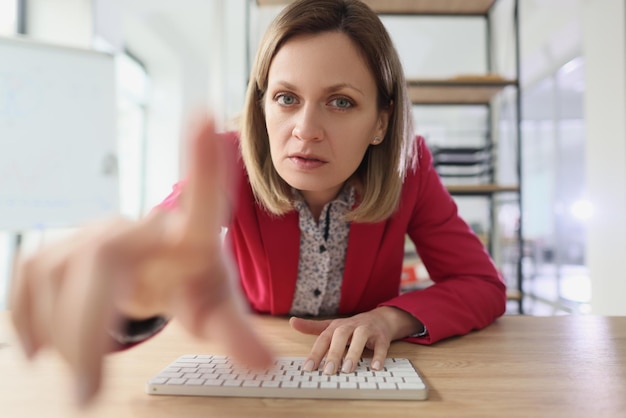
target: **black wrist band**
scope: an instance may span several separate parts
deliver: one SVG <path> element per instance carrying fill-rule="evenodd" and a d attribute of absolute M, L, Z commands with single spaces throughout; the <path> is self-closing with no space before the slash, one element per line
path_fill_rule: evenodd
<path fill-rule="evenodd" d="M 109 330 L 109 334 L 118 342 L 122 344 L 136 343 L 145 340 L 163 329 L 168 322 L 168 319 L 162 316 L 157 316 L 142 320 L 137 320 L 127 319 L 123 320 L 120 329 L 115 331 Z"/>

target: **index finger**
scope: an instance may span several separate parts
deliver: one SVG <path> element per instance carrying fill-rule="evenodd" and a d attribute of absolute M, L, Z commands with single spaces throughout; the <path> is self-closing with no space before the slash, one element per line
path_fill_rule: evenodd
<path fill-rule="evenodd" d="M 227 139 L 217 133 L 214 121 L 210 118 L 206 118 L 199 123 L 190 138 L 187 151 L 188 171 L 188 178 L 183 197 L 183 206 L 185 214 L 186 230 L 188 235 L 206 239 L 206 234 L 212 231 L 219 233 L 228 213 L 230 196 L 232 196 L 232 177 L 234 162 L 234 156 L 227 143 Z"/>

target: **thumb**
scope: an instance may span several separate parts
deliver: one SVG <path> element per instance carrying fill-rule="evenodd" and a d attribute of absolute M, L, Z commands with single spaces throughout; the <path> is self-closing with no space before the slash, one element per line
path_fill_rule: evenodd
<path fill-rule="evenodd" d="M 314 320 L 306 319 L 295 317 L 291 317 L 289 322 L 292 328 L 304 334 L 317 335 L 321 334 L 331 324 L 332 320 Z"/>
<path fill-rule="evenodd" d="M 179 289 L 174 304 L 176 316 L 182 325 L 195 336 L 219 342 L 230 356 L 237 361 L 255 369 L 265 369 L 271 366 L 273 355 L 263 339 L 258 334 L 251 323 L 242 294 L 238 292 L 234 280 L 234 268 L 228 254 L 222 253 L 216 260 L 210 271 L 194 280 L 190 280 Z"/>
<path fill-rule="evenodd" d="M 273 353 L 264 340 L 260 337 L 250 321 L 248 316 L 243 311 L 237 298 L 230 298 L 224 305 L 217 308 L 215 313 L 206 324 L 208 329 L 205 330 L 205 335 L 209 335 L 213 339 L 220 342 L 227 352 L 237 361 L 251 368 L 260 370 L 271 367 L 273 358 Z"/>

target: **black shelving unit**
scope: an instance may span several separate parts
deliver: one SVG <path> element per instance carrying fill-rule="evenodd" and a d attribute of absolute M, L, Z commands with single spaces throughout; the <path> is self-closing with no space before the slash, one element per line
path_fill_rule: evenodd
<path fill-rule="evenodd" d="M 504 264 L 513 265 L 506 278 L 509 286 L 508 299 L 517 302 L 518 313 L 523 313 L 523 282 L 522 259 L 523 245 L 521 179 L 521 94 L 519 80 L 520 69 L 518 0 L 513 0 L 513 25 L 515 48 L 515 76 L 512 80 L 493 74 L 493 56 L 494 44 L 492 26 L 492 13 L 499 0 L 439 0 L 395 1 L 372 0 L 366 1 L 381 15 L 393 15 L 431 17 L 452 17 L 480 19 L 484 21 L 486 36 L 486 74 L 445 79 L 408 79 L 409 96 L 415 106 L 480 106 L 485 108 L 487 113 L 487 126 L 483 135 L 484 141 L 481 146 L 431 146 L 435 167 L 446 183 L 449 191 L 455 198 L 480 197 L 488 200 L 490 222 L 488 226 L 486 248 L 493 254 L 497 240 L 496 231 L 498 196 L 514 195 L 520 214 L 515 230 L 516 236 L 512 244 L 515 248 L 509 248 L 507 260 L 500 260 L 500 267 Z M 500 184 L 497 180 L 498 153 L 493 134 L 495 98 L 502 94 L 506 88 L 515 91 L 514 111 L 516 168 L 517 184 Z M 470 185 L 467 179 L 474 180 Z"/>

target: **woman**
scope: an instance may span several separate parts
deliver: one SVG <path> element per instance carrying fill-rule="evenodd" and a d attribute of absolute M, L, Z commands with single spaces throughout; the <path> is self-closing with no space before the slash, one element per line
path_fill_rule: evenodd
<path fill-rule="evenodd" d="M 273 22 L 262 41 L 250 79 L 240 134 L 217 135 L 210 121 L 200 125 L 190 146 L 190 174 L 156 210 L 139 222 L 115 220 L 87 229 L 72 240 L 40 251 L 19 265 L 13 301 L 13 319 L 28 356 L 47 344 L 59 350 L 78 373 L 83 401 L 98 391 L 102 355 L 110 348 L 110 334 L 127 346 L 150 337 L 174 315 L 192 334 L 222 340 L 230 354 L 253 366 L 265 366 L 271 357 L 267 349 L 245 320 L 243 299 L 254 312 L 293 316 L 290 324 L 299 331 L 318 335 L 304 368 L 315 370 L 325 356 L 324 373 L 351 372 L 365 348 L 373 349 L 372 368 L 380 367 L 393 340 L 401 339 L 426 344 L 487 326 L 505 310 L 505 286 L 480 242 L 458 215 L 456 206 L 432 167 L 431 156 L 422 140 L 412 136 L 410 109 L 401 64 L 386 30 L 374 12 L 357 0 L 300 0 L 287 7 Z M 435 284 L 422 291 L 399 294 L 405 235 L 410 235 Z M 220 225 L 228 225 L 225 250 L 220 247 Z M 316 320 L 299 316 L 330 316 L 336 319 Z M 241 292 L 235 290 L 234 281 L 239 280 Z"/>

